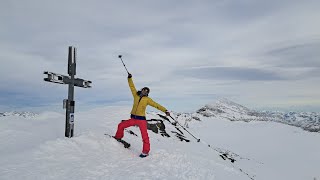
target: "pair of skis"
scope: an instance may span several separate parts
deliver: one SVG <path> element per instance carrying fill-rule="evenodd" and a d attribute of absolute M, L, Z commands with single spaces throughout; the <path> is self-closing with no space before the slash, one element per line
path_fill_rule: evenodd
<path fill-rule="evenodd" d="M 123 144 L 124 148 L 129 148 L 131 146 L 130 143 L 127 142 L 121 139 L 118 139 L 114 138 L 115 137 L 109 134 L 105 133 L 105 135 L 111 138 L 113 138 L 118 141 L 119 143 Z"/>
<path fill-rule="evenodd" d="M 113 136 L 109 134 L 105 133 L 105 135 L 111 138 L 113 138 L 120 143 L 123 144 L 124 148 L 129 148 L 131 146 L 130 143 L 127 142 L 121 139 L 117 139 Z M 141 153 L 139 156 L 140 158 L 144 158 L 148 156 L 148 154 Z"/>

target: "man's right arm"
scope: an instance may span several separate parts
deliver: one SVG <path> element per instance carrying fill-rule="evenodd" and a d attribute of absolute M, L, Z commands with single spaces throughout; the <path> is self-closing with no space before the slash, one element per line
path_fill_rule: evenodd
<path fill-rule="evenodd" d="M 137 92 L 137 91 L 134 84 L 132 79 L 132 75 L 130 74 L 128 74 L 128 83 L 133 96 L 135 96 Z"/>

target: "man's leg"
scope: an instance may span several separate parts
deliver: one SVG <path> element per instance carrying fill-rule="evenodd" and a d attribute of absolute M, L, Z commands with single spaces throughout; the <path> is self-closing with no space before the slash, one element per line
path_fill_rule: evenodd
<path fill-rule="evenodd" d="M 122 121 L 122 122 L 118 124 L 118 128 L 116 133 L 114 137 L 117 139 L 122 139 L 124 135 L 124 129 L 126 128 L 134 125 L 134 121 L 133 119 L 129 119 L 129 120 Z"/>
<path fill-rule="evenodd" d="M 137 124 L 138 125 L 140 129 L 143 142 L 143 148 L 142 153 L 147 154 L 149 153 L 150 149 L 150 145 L 149 138 L 147 130 L 147 121 L 145 120 L 136 120 Z"/>

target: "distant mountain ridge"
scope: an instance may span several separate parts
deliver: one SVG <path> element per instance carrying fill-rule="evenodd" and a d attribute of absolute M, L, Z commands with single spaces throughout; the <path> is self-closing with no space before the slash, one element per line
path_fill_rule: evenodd
<path fill-rule="evenodd" d="M 175 113 L 178 117 L 178 119 L 184 121 L 184 125 L 188 127 L 188 122 L 193 121 L 191 120 L 201 121 L 202 117 L 216 117 L 220 119 L 226 119 L 232 121 L 242 121 L 246 122 L 255 121 L 269 121 L 281 123 L 293 126 L 299 127 L 307 131 L 314 132 L 320 132 L 320 113 L 314 112 L 292 112 L 270 111 L 258 111 L 252 110 L 242 105 L 236 103 L 224 98 L 219 100 L 215 103 L 206 105 L 198 110 L 194 113 Z M 0 112 L 0 118 L 7 116 L 13 116 L 27 118 L 34 118 L 40 115 L 32 112 L 19 112 L 13 111 L 11 112 Z"/>
<path fill-rule="evenodd" d="M 37 116 L 38 114 L 31 112 L 19 112 L 13 111 L 11 112 L 0 112 L 0 117 L 9 116 L 17 116 L 25 118 L 33 118 Z"/>
<path fill-rule="evenodd" d="M 196 111 L 196 113 L 206 117 L 216 117 L 230 120 L 231 121 L 243 121 L 247 122 L 254 121 L 270 121 L 277 122 L 302 128 L 307 131 L 314 132 L 320 132 L 320 113 L 312 112 L 288 112 L 288 113 L 277 111 L 260 111 L 250 110 L 250 109 L 227 99 L 221 99 L 214 104 L 208 104 Z"/>

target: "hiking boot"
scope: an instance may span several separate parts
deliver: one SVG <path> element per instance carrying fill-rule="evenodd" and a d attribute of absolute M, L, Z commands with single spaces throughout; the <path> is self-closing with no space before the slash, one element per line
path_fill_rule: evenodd
<path fill-rule="evenodd" d="M 139 157 L 144 158 L 148 156 L 148 154 L 142 153 L 139 155 Z"/>

